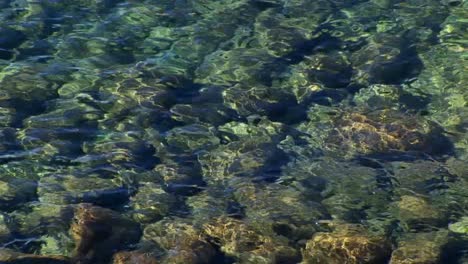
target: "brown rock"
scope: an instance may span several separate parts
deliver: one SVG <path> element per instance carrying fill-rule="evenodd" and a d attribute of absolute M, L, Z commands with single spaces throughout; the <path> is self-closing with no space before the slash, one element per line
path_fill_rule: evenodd
<path fill-rule="evenodd" d="M 158 262 L 151 254 L 144 252 L 132 251 L 130 252 L 126 251 L 122 251 L 117 253 L 116 253 L 113 258 L 113 264 L 157 264 Z"/>
<path fill-rule="evenodd" d="M 109 261 L 114 250 L 122 249 L 124 246 L 138 241 L 140 236 L 139 226 L 132 221 L 123 217 L 112 210 L 88 204 L 79 204 L 75 210 L 75 214 L 74 221 L 70 228 L 71 235 L 75 241 L 74 260 L 75 264 L 85 264 L 104 263 Z"/>
<path fill-rule="evenodd" d="M 283 237 L 275 236 L 271 234 L 263 234 L 248 224 L 240 220 L 227 217 L 220 217 L 204 226 L 204 232 L 215 241 L 219 244 L 220 248 L 226 255 L 234 257 L 238 259 L 240 263 L 296 263 L 299 256 L 298 251 L 288 245 L 288 241 Z"/>
<path fill-rule="evenodd" d="M 384 237 L 376 235 L 370 234 L 363 226 L 351 224 L 339 224 L 333 232 L 327 233 L 323 232 L 317 233 L 308 241 L 305 248 L 302 253 L 303 257 L 303 263 L 312 264 L 320 263 L 335 264 L 344 264 L 383 263 L 390 257 L 391 247 Z"/>

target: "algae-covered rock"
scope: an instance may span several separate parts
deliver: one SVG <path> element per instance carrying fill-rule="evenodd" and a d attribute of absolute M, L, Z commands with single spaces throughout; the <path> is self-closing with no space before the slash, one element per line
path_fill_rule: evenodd
<path fill-rule="evenodd" d="M 447 231 L 437 231 L 439 232 L 423 233 L 416 233 L 406 234 L 403 238 L 398 241 L 398 247 L 392 253 L 390 264 L 432 264 L 440 263 L 441 259 L 442 249 L 448 241 Z"/>
<path fill-rule="evenodd" d="M 167 192 L 182 195 L 192 195 L 199 192 L 204 183 L 200 170 L 200 164 L 191 156 L 180 155 L 172 159 L 163 160 L 162 163 L 155 166 L 154 170 L 161 179 Z"/>
<path fill-rule="evenodd" d="M 11 233 L 9 229 L 5 220 L 6 220 L 6 218 L 4 214 L 0 214 L 0 244 L 4 242 L 9 239 Z"/>
<path fill-rule="evenodd" d="M 283 169 L 283 175 L 279 178 L 301 192 L 303 196 L 316 201 L 320 201 L 332 218 L 346 221 L 355 222 L 364 219 L 371 219 L 375 217 L 379 218 L 379 215 L 387 210 L 391 195 L 385 190 L 391 188 L 391 183 L 390 176 L 379 170 L 371 167 L 358 164 L 354 162 L 338 161 L 328 157 L 321 158 L 297 160 L 288 164 Z"/>
<path fill-rule="evenodd" d="M 110 260 L 114 251 L 122 249 L 126 246 L 139 240 L 141 233 L 138 225 L 134 222 L 120 215 L 116 212 L 108 209 L 88 204 L 79 204 L 75 209 L 74 219 L 70 227 L 70 233 L 75 242 L 75 247 L 73 256 L 73 260 L 78 263 L 98 263 Z"/>
<path fill-rule="evenodd" d="M 51 232 L 38 238 L 41 244 L 40 243 L 40 248 L 37 253 L 41 255 L 46 255 L 44 256 L 53 255 L 59 255 L 68 257 L 72 257 L 73 255 L 74 242 L 72 238 L 68 232 L 64 230 L 57 230 L 57 232 Z"/>
<path fill-rule="evenodd" d="M 397 193 L 408 194 L 408 190 L 422 194 L 434 194 L 442 192 L 452 184 L 458 181 L 459 178 L 456 174 L 452 174 L 445 164 L 435 161 L 424 161 L 405 162 L 392 162 L 391 165 L 392 171 L 394 176 L 397 181 L 396 188 Z"/>
<path fill-rule="evenodd" d="M 216 130 L 213 128 L 200 125 L 187 125 L 189 126 L 178 127 L 168 131 L 166 138 L 169 146 L 177 150 L 190 151 L 194 151 L 202 149 L 205 150 L 212 148 L 219 144 L 220 140 L 216 135 Z"/>
<path fill-rule="evenodd" d="M 242 221 L 236 219 L 225 217 L 220 217 L 204 225 L 204 231 L 209 237 L 213 238 L 220 247 L 221 251 L 227 255 L 235 257 L 242 263 L 275 263 L 292 262 L 298 260 L 298 251 L 289 246 L 284 238 L 269 236 L 261 233 Z"/>
<path fill-rule="evenodd" d="M 464 235 L 464 236 L 468 235 L 468 217 L 464 216 L 456 222 L 449 224 L 448 229 L 452 232 L 457 234 Z"/>
<path fill-rule="evenodd" d="M 69 223 L 72 218 L 72 209 L 67 206 L 48 204 L 33 203 L 23 208 L 15 211 L 10 214 L 12 226 L 11 227 L 15 233 L 25 237 L 29 237 L 33 236 L 35 237 L 44 235 L 50 232 L 57 234 L 62 232 L 66 232 L 69 226 Z"/>
<path fill-rule="evenodd" d="M 415 96 L 410 93 L 405 91 L 403 87 L 395 85 L 376 84 L 365 88 L 360 89 L 358 93 L 354 96 L 353 101 L 358 105 L 370 109 L 374 110 L 381 109 L 419 109 L 425 107 L 426 103 L 428 102 L 428 98 L 425 96 Z"/>
<path fill-rule="evenodd" d="M 328 263 L 332 264 L 345 263 L 383 263 L 389 259 L 391 251 L 390 245 L 386 238 L 378 235 L 373 235 L 367 230 L 363 226 L 350 224 L 338 224 L 332 232 L 327 233 L 323 232 L 317 233 L 308 241 L 305 248 L 302 252 L 303 258 L 303 263 Z"/>
<path fill-rule="evenodd" d="M 19 204 L 34 200 L 36 199 L 36 195 L 37 183 L 34 181 L 26 179 L 5 177 L 0 177 L 0 209 L 4 210 L 8 210 Z"/>
<path fill-rule="evenodd" d="M 143 239 L 156 243 L 162 250 L 164 254 L 164 258 L 163 263 L 209 263 L 215 253 L 214 248 L 210 245 L 202 234 L 201 230 L 192 225 L 189 221 L 182 219 L 166 218 L 153 224 L 148 225 L 144 230 Z"/>
<path fill-rule="evenodd" d="M 75 175 L 71 174 L 48 175 L 40 180 L 38 188 L 38 192 L 40 201 L 54 204 L 91 203 L 98 205 L 103 205 L 119 203 L 127 201 L 131 193 L 128 189 L 122 186 L 122 183 L 117 180 L 107 179 L 92 174 L 86 175 L 79 175 L 85 172 L 75 172 Z"/>
<path fill-rule="evenodd" d="M 427 225 L 432 226 L 439 226 L 445 222 L 443 213 L 432 205 L 428 200 L 422 197 L 406 195 L 400 197 L 400 200 L 395 204 L 397 217 L 402 223 L 406 229 L 423 228 Z"/>
<path fill-rule="evenodd" d="M 311 122 L 300 125 L 299 129 L 310 134 L 313 138 L 309 139 L 314 145 L 316 144 L 325 151 L 337 155 L 348 157 L 358 154 L 380 154 L 396 152 L 421 152 L 439 155 L 451 151 L 450 144 L 444 136 L 440 127 L 432 122 L 421 117 L 404 114 L 398 111 L 386 109 L 372 112 L 350 111 L 343 112 L 339 111 L 326 112 L 322 115 L 312 112 L 310 114 Z"/>
<path fill-rule="evenodd" d="M 234 216 L 238 216 L 242 214 L 242 209 L 234 200 L 231 195 L 224 190 L 222 186 L 211 186 L 194 196 L 187 197 L 186 203 L 194 219 L 194 224 L 204 224 L 210 221 L 214 218 L 227 214 Z"/>
<path fill-rule="evenodd" d="M 30 65 L 19 63 L 14 63 L 3 69 L 0 75 L 0 85 L 2 86 L 2 90 L 8 94 L 12 98 L 27 101 L 38 101 L 50 99 L 55 95 L 58 85 L 53 82 L 49 81 L 38 73 L 48 70 L 42 65 Z"/>
<path fill-rule="evenodd" d="M 234 194 L 236 201 L 242 206 L 246 216 L 245 220 L 250 222 L 251 225 L 270 234 L 275 234 L 286 237 L 294 241 L 308 238 L 319 229 L 315 222 L 320 220 L 329 218 L 328 213 L 322 205 L 316 202 L 307 200 L 307 198 L 294 188 L 277 184 L 271 184 L 267 185 L 247 183 L 238 181 L 237 183 L 231 183 L 231 187 L 235 189 Z"/>
<path fill-rule="evenodd" d="M 214 184 L 228 180 L 233 177 L 254 177 L 260 180 L 274 177 L 274 171 L 285 161 L 283 153 L 276 146 L 274 142 L 280 139 L 286 130 L 285 126 L 278 122 L 272 122 L 265 118 L 254 118 L 249 123 L 237 122 L 229 122 L 217 128 L 225 144 L 221 144 L 216 148 L 206 152 L 201 152 L 198 156 L 198 160 L 201 166 L 204 179 L 207 183 Z"/>
<path fill-rule="evenodd" d="M 204 61 L 196 71 L 197 76 L 196 81 L 201 83 L 215 85 L 228 85 L 240 82 L 244 82 L 251 83 L 269 77 L 269 73 L 266 69 L 273 66 L 274 57 L 269 54 L 265 51 L 261 49 L 238 48 L 227 51 L 220 50 L 213 53 L 206 57 Z"/>
<path fill-rule="evenodd" d="M 168 214 L 172 208 L 176 203 L 176 198 L 172 195 L 164 191 L 159 185 L 148 183 L 138 188 L 138 190 L 135 196 L 131 197 L 130 205 L 132 209 L 132 216 L 137 222 L 144 223 L 148 223 L 153 222 L 162 218 Z"/>

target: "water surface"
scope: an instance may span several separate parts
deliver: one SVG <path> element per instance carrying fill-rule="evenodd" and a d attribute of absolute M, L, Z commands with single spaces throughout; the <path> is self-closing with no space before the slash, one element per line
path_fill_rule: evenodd
<path fill-rule="evenodd" d="M 468 78 L 467 74 L 468 2 L 461 0 L 187 0 L 131 1 L 109 0 L 0 0 L 0 263 L 78 263 L 82 264 L 215 263 L 468 263 Z"/>

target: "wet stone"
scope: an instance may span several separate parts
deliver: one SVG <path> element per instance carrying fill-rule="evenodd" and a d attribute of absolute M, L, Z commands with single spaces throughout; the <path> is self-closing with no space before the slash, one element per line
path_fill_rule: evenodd
<path fill-rule="evenodd" d="M 183 219 L 171 218 L 167 218 L 145 227 L 143 234 L 143 239 L 149 241 L 156 243 L 162 250 L 164 254 L 162 263 L 185 263 L 189 264 L 202 263 L 209 263 L 215 254 L 215 250 L 208 242 L 202 234 L 201 230 L 192 225 L 190 222 Z"/>
<path fill-rule="evenodd" d="M 305 248 L 302 253 L 303 257 L 303 263 L 321 263 L 321 262 L 333 264 L 344 263 L 383 263 L 389 259 L 391 251 L 390 245 L 384 237 L 372 234 L 362 226 L 349 224 L 338 224 L 333 232 L 327 233 L 316 233 L 307 243 Z"/>
<path fill-rule="evenodd" d="M 207 127 L 200 125 L 187 125 L 189 126 L 178 127 L 173 129 L 169 131 L 166 137 L 169 146 L 174 148 L 177 150 L 187 150 L 196 151 L 202 149 L 209 149 L 214 147 L 219 144 L 220 140 L 216 135 L 216 130 L 211 127 Z"/>
<path fill-rule="evenodd" d="M 347 112 L 324 112 L 323 116 L 311 111 L 310 116 L 310 128 L 306 125 L 301 125 L 300 130 L 306 131 L 312 136 L 311 143 L 317 144 L 327 152 L 336 154 L 345 152 L 348 157 L 358 154 L 390 154 L 393 152 L 421 152 L 436 155 L 440 155 L 447 151 L 447 143 L 450 146 L 448 139 L 443 136 L 441 127 L 430 121 L 417 116 L 409 115 L 393 110 L 379 110 L 381 111 L 365 112 L 355 111 Z M 319 141 L 323 139 L 323 143 Z"/>
<path fill-rule="evenodd" d="M 465 216 L 453 223 L 449 224 L 448 229 L 452 232 L 459 235 L 468 236 L 468 217 L 466 216 Z"/>
<path fill-rule="evenodd" d="M 259 184 L 246 183 L 238 181 L 238 183 L 229 185 L 235 189 L 234 196 L 246 215 L 245 221 L 250 222 L 250 225 L 260 230 L 273 234 L 286 237 L 294 241 L 308 238 L 320 228 L 316 224 L 317 221 L 330 218 L 328 213 L 321 204 L 313 201 L 309 201 L 293 188 L 284 186 L 279 184 L 271 184 L 267 186 L 263 186 Z"/>
<path fill-rule="evenodd" d="M 123 187 L 122 183 L 117 180 L 103 178 L 96 175 L 88 175 L 85 177 L 79 173 L 76 175 L 48 175 L 40 180 L 38 188 L 38 192 L 40 201 L 49 203 L 58 204 L 92 203 L 98 205 L 104 205 L 120 203 L 127 201 L 131 193 L 127 188 Z"/>
<path fill-rule="evenodd" d="M 272 263 L 293 262 L 298 260 L 298 251 L 287 244 L 287 240 L 277 237 L 273 237 L 262 233 L 243 222 L 236 219 L 225 217 L 220 217 L 204 225 L 204 232 L 215 241 L 219 245 L 222 252 L 237 259 L 242 263 L 254 262 L 255 263 Z"/>
<path fill-rule="evenodd" d="M 422 233 L 416 233 L 408 234 L 398 242 L 398 248 L 393 251 L 391 257 L 390 264 L 419 264 L 440 263 L 441 257 L 442 249 L 448 241 L 447 231 L 438 231 L 440 232 Z"/>
<path fill-rule="evenodd" d="M 149 183 L 143 185 L 139 187 L 137 192 L 135 196 L 131 197 L 130 206 L 132 208 L 132 212 L 133 219 L 138 222 L 143 223 L 151 223 L 161 219 L 168 214 L 177 201 L 176 197 L 164 191 L 159 185 Z"/>
<path fill-rule="evenodd" d="M 75 247 L 73 256 L 73 260 L 78 263 L 88 264 L 95 263 L 101 263 L 110 260 L 113 252 L 117 249 L 122 249 L 126 246 L 139 240 L 141 233 L 139 226 L 137 224 L 112 210 L 88 204 L 79 204 L 75 209 L 73 222 L 70 227 L 70 233 L 75 242 Z"/>
<path fill-rule="evenodd" d="M 6 222 L 7 217 L 3 214 L 0 214 L 0 244 L 7 241 L 9 239 L 10 235 L 11 234 Z"/>
<path fill-rule="evenodd" d="M 420 228 L 424 228 L 428 226 L 440 226 L 445 222 L 443 213 L 432 205 L 430 201 L 422 197 L 406 195 L 400 197 L 400 201 L 396 202 L 397 218 L 401 221 L 405 228 L 409 229 Z"/>
<path fill-rule="evenodd" d="M 68 231 L 69 223 L 72 218 L 73 213 L 71 208 L 67 206 L 48 204 L 41 204 L 33 203 L 28 206 L 24 206 L 24 208 L 16 210 L 10 214 L 11 222 L 11 228 L 14 233 L 26 237 L 35 237 L 44 235 L 50 232 L 59 234 L 59 233 Z"/>
<path fill-rule="evenodd" d="M 16 178 L 5 176 L 0 176 L 0 209 L 5 210 L 10 210 L 16 206 L 23 203 L 37 199 L 36 188 L 37 190 L 37 184 L 35 181 L 26 179 Z"/>

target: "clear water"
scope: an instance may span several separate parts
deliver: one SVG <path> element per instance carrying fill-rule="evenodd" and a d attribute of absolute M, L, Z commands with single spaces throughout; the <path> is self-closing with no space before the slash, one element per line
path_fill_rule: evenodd
<path fill-rule="evenodd" d="M 461 0 L 313 0 L 179 0 L 139 1 L 97 0 L 0 0 L 0 263 L 144 263 L 468 263 L 468 61 L 468 2 Z"/>

